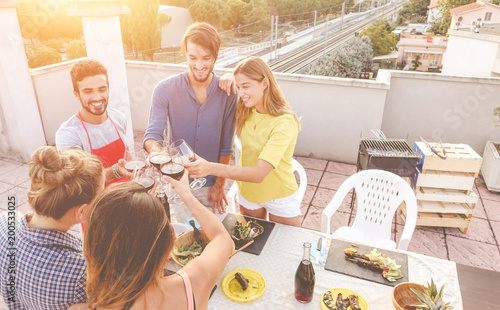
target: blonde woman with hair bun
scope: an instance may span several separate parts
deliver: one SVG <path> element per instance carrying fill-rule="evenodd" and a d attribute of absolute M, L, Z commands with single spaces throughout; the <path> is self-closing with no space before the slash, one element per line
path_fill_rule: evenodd
<path fill-rule="evenodd" d="M 29 173 L 31 184 L 28 194 L 28 203 L 34 212 L 24 215 L 17 223 L 15 211 L 4 212 L 0 218 L 0 245 L 6 255 L 0 256 L 0 286 L 4 300 L 9 309 L 34 309 L 47 310 L 66 309 L 74 304 L 86 301 L 85 284 L 85 276 L 86 264 L 83 255 L 82 240 L 68 233 L 70 227 L 83 221 L 89 204 L 97 193 L 104 188 L 104 179 L 102 163 L 96 157 L 78 149 L 59 151 L 53 146 L 43 146 L 34 151 L 29 164 Z"/>
<path fill-rule="evenodd" d="M 211 175 L 237 180 L 239 189 L 240 213 L 264 219 L 268 216 L 271 221 L 289 225 L 300 226 L 301 214 L 297 193 L 298 187 L 292 169 L 292 159 L 300 126 L 298 118 L 288 103 L 279 87 L 271 69 L 263 60 L 257 57 L 250 57 L 240 61 L 233 72 L 237 87 L 239 98 L 236 111 L 236 134 L 240 138 L 242 147 L 239 165 L 235 166 L 224 165 L 208 162 L 199 156 L 195 162 L 184 165 L 189 171 L 191 177 L 196 178 Z"/>

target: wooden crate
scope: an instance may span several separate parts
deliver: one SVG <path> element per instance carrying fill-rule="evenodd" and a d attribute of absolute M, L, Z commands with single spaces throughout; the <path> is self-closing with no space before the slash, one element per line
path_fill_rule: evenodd
<path fill-rule="evenodd" d="M 414 188 L 418 190 L 421 187 L 438 188 L 445 189 L 462 190 L 469 191 L 468 195 L 473 188 L 475 179 L 477 176 L 475 173 L 467 172 L 439 171 L 435 170 L 428 170 L 424 173 L 417 170 L 414 178 L 412 183 Z"/>
<path fill-rule="evenodd" d="M 463 190 L 445 189 L 439 188 L 433 188 L 421 187 L 416 191 L 415 195 L 418 201 L 432 201 L 454 203 L 458 203 L 477 204 L 478 196 L 472 191 L 468 194 L 469 191 Z"/>
<path fill-rule="evenodd" d="M 427 213 L 454 214 L 460 214 L 466 216 L 467 218 L 471 218 L 475 206 L 474 204 L 442 202 L 432 201 L 417 201 L 418 210 L 418 214 Z"/>
<path fill-rule="evenodd" d="M 482 164 L 482 158 L 469 146 L 465 144 L 443 144 L 447 157 L 444 159 L 435 154 L 425 142 L 415 142 L 414 150 L 421 155 L 421 159 L 417 164 L 416 174 L 412 179 L 412 186 L 415 190 L 415 195 L 417 199 L 418 212 L 417 225 L 445 227 L 458 227 L 463 233 L 467 232 L 475 205 L 478 199 L 477 195 L 473 192 L 474 182 L 478 175 Z M 441 143 L 428 143 L 442 155 Z M 406 209 L 403 205 L 400 214 L 406 220 Z"/>
<path fill-rule="evenodd" d="M 469 226 L 471 218 L 466 216 L 462 214 L 448 213 L 421 213 L 419 212 L 417 216 L 417 225 L 420 226 L 446 227 L 455 227 L 461 230 L 466 235 Z M 403 220 L 406 221 L 406 208 L 403 204 L 400 209 L 400 214 Z"/>
<path fill-rule="evenodd" d="M 458 144 L 442 143 L 448 157 L 446 159 L 442 159 L 435 154 L 424 142 L 415 142 L 414 150 L 421 155 L 421 160 L 417 163 L 417 167 L 420 172 L 424 173 L 428 170 L 449 171 L 478 173 L 481 167 L 482 159 L 468 144 Z M 430 142 L 429 144 L 439 151 L 441 150 L 441 144 L 439 143 Z"/>

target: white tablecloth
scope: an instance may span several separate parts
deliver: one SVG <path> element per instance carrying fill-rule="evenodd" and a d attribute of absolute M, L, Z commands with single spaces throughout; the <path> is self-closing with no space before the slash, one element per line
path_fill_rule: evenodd
<path fill-rule="evenodd" d="M 392 287 L 326 270 L 321 266 L 313 264 L 316 276 L 316 282 L 313 299 L 310 303 L 306 304 L 299 303 L 294 296 L 294 278 L 296 270 L 302 258 L 304 242 L 316 242 L 318 238 L 327 236 L 319 232 L 280 224 L 276 224 L 261 254 L 257 255 L 241 252 L 235 255 L 227 264 L 223 274 L 217 283 L 218 287 L 209 302 L 209 309 L 227 310 L 236 309 L 320 309 L 320 302 L 322 294 L 326 291 L 333 288 L 345 288 L 355 291 L 365 299 L 371 310 L 385 310 L 394 309 L 391 298 Z M 430 257 L 410 252 L 405 252 L 408 256 L 409 281 L 424 284 L 432 277 L 439 286 L 445 283 L 445 302 L 451 302 L 455 310 L 463 310 L 455 262 Z M 231 300 L 222 292 L 221 283 L 224 276 L 233 270 L 243 268 L 255 270 L 263 276 L 266 282 L 266 288 L 264 294 L 258 299 L 248 303 L 242 303 Z"/>

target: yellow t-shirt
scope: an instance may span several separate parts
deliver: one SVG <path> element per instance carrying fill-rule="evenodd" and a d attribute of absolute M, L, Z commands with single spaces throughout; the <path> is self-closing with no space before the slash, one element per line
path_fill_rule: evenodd
<path fill-rule="evenodd" d="M 287 197 L 293 194 L 298 188 L 295 177 L 292 171 L 292 164 L 291 162 L 298 135 L 298 126 L 293 116 L 288 114 L 276 117 L 268 114 L 260 114 L 254 108 L 243 126 L 240 139 L 241 139 L 242 147 L 239 166 L 255 166 L 260 158 L 271 164 L 274 168 L 261 183 L 254 183 L 238 181 L 238 185 L 242 196 L 248 201 L 256 203 L 260 203 L 275 199 Z"/>

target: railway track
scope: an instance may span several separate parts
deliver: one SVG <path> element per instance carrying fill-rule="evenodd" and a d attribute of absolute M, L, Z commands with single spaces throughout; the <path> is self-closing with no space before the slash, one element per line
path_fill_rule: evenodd
<path fill-rule="evenodd" d="M 275 72 L 297 73 L 301 73 L 312 63 L 325 54 L 327 54 L 339 47 L 352 37 L 355 32 L 360 32 L 367 26 L 380 17 L 387 15 L 399 10 L 404 5 L 405 1 L 403 1 L 385 10 L 380 10 L 372 16 L 356 22 L 350 21 L 344 24 L 344 28 L 330 35 L 326 43 L 326 49 L 324 39 L 316 41 L 307 45 L 299 51 L 292 52 L 282 56 L 277 61 L 270 63 L 271 69 Z M 339 27 L 338 23 L 335 27 Z"/>

